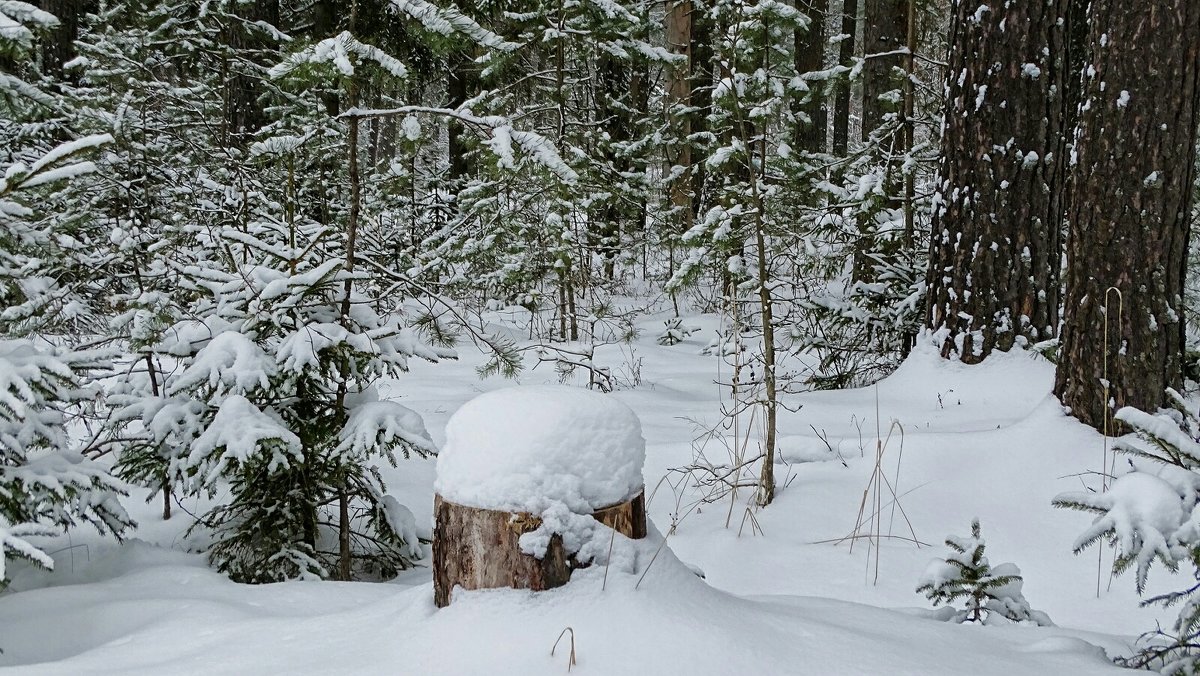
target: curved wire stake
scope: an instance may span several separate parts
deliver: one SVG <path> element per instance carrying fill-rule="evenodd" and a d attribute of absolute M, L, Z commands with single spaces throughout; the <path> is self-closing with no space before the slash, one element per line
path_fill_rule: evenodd
<path fill-rule="evenodd" d="M 576 658 L 575 636 L 573 628 L 569 626 L 562 631 L 552 647 L 551 656 L 552 658 L 558 645 L 564 635 L 570 634 L 570 650 L 568 664 L 568 674 L 577 663 Z"/>
<path fill-rule="evenodd" d="M 1110 405 L 1111 387 L 1109 376 L 1109 349 L 1111 297 L 1115 293 L 1117 300 L 1117 337 L 1119 343 L 1123 318 L 1123 295 L 1120 289 L 1115 286 L 1111 286 L 1106 289 L 1104 300 L 1104 315 L 1102 383 L 1104 390 L 1102 405 L 1103 434 L 1102 441 L 1101 493 L 1106 492 L 1109 487 L 1109 480 L 1115 470 L 1115 454 L 1110 463 L 1109 451 L 1110 435 L 1113 431 L 1113 411 Z M 1101 582 L 1103 566 L 1103 548 L 1098 548 L 1097 568 L 1096 597 L 1100 597 Z M 1112 577 L 1110 573 L 1109 584 L 1111 588 Z"/>

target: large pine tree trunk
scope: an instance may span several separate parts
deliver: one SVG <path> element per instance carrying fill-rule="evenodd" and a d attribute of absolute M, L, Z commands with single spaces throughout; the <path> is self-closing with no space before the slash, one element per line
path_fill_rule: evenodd
<path fill-rule="evenodd" d="M 1107 378 L 1112 404 L 1153 410 L 1164 401 L 1164 388 L 1181 386 L 1184 331 L 1182 302 L 1194 175 L 1194 153 L 1200 94 L 1200 4 L 1193 0 L 1160 0 L 1134 3 L 1123 0 L 1091 0 L 1089 20 L 1087 74 L 1074 152 L 1064 324 L 1055 392 L 1078 420 L 1104 430 L 1108 409 L 1102 378 Z M 1123 309 L 1118 313 L 1116 294 L 1107 294 L 1113 286 L 1123 295 Z"/>
<path fill-rule="evenodd" d="M 632 101 L 621 101 L 631 90 L 631 69 L 628 61 L 609 54 L 600 54 L 595 63 L 597 82 L 595 101 L 595 117 L 608 134 L 611 142 L 604 146 L 603 161 L 612 169 L 611 180 L 619 183 L 630 170 L 629 158 L 617 149 L 618 144 L 623 145 L 633 139 Z M 637 215 L 631 212 L 621 194 L 614 194 L 600 204 L 593 214 L 596 224 L 595 229 L 589 229 L 589 237 L 599 237 L 598 247 L 603 263 L 603 272 L 606 279 L 613 279 L 619 254 L 621 233 Z"/>
<path fill-rule="evenodd" d="M 873 131 L 883 125 L 884 115 L 900 111 L 899 98 L 885 100 L 881 97 L 889 92 L 901 89 L 903 85 L 904 50 L 907 46 L 908 0 L 870 0 L 865 4 L 864 27 L 864 53 L 867 58 L 864 71 L 862 139 L 867 140 Z"/>
<path fill-rule="evenodd" d="M 233 61 L 228 64 L 228 77 L 225 83 L 224 119 L 226 143 L 241 148 L 247 147 L 255 135 L 267 122 L 266 112 L 260 99 L 264 93 L 263 76 L 255 71 L 255 67 L 265 67 L 262 63 L 252 65 L 242 60 L 269 60 L 273 40 L 239 22 L 231 21 L 225 26 L 225 44 L 236 51 Z M 255 0 L 239 10 L 239 16 L 248 22 L 260 21 L 278 28 L 280 20 L 279 0 Z"/>
<path fill-rule="evenodd" d="M 825 7 L 828 0 L 797 0 L 796 5 L 809 18 L 809 25 L 804 29 L 797 29 L 794 33 L 794 63 L 797 73 L 802 74 L 824 70 L 824 37 Z M 827 116 L 827 105 L 822 91 L 810 91 L 806 102 L 797 109 L 809 117 L 810 124 L 797 124 L 795 142 L 798 149 L 810 152 L 824 152 L 826 148 Z M 815 90 L 823 88 L 823 82 L 814 82 L 809 85 Z"/>
<path fill-rule="evenodd" d="M 1065 15 L 1067 0 L 1025 2 L 990 0 L 984 3 L 959 2 L 952 26 L 943 145 L 945 151 L 939 171 L 940 210 L 935 210 L 928 279 L 929 297 L 928 327 L 945 332 L 942 353 L 972 364 L 981 361 L 994 349 L 1009 350 L 1021 335 L 1032 342 L 1052 337 L 1057 326 L 1064 147 L 1064 101 L 1065 35 L 1059 19 Z"/>

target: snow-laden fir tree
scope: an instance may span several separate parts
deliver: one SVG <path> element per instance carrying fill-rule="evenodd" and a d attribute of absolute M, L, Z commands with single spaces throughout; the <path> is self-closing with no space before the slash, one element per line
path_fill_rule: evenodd
<path fill-rule="evenodd" d="M 426 347 L 402 323 L 396 303 L 362 294 L 367 275 L 354 269 L 367 258 L 355 245 L 362 214 L 357 117 L 286 135 L 281 128 L 251 149 L 265 168 L 261 181 L 237 186 L 248 216 L 240 222 L 216 223 L 194 233 L 222 255 L 184 272 L 203 297 L 196 310 L 201 319 L 178 323 L 161 350 L 183 358 L 185 366 L 167 382 L 166 394 L 207 402 L 176 469 L 187 490 L 212 494 L 227 485 L 232 497 L 200 520 L 214 535 L 209 557 L 236 580 L 261 581 L 313 576 L 349 579 L 354 575 L 390 576 L 421 555 L 412 514 L 387 494 L 377 465 L 413 455 L 428 456 L 435 450 L 418 414 L 398 403 L 378 399 L 375 382 L 403 373 L 411 356 L 435 360 L 451 354 Z M 353 111 L 356 73 L 368 67 L 381 68 L 395 78 L 404 76 L 404 66 L 380 50 L 344 32 L 294 51 L 272 74 L 292 84 L 323 78 L 339 86 Z M 309 216 L 297 208 L 295 156 L 304 153 L 327 157 L 340 151 L 346 158 L 338 179 L 347 181 L 350 195 L 346 209 Z M 166 419 L 162 430 L 173 434 L 176 420 Z"/>
<path fill-rule="evenodd" d="M 946 618 L 954 622 L 976 622 L 987 624 L 1010 622 L 1030 622 L 1043 626 L 1054 626 L 1046 614 L 1032 609 L 1022 593 L 1023 580 L 1018 567 L 1011 563 L 992 565 L 985 555 L 986 542 L 981 536 L 980 523 L 976 518 L 971 525 L 971 534 L 966 537 L 950 535 L 945 541 L 946 556 L 932 560 L 921 577 L 916 592 L 925 594 L 936 606 L 944 604 L 955 611 Z M 962 601 L 963 605 L 959 607 L 952 605 Z"/>
<path fill-rule="evenodd" d="M 167 393 L 166 380 L 179 363 L 157 348 L 170 328 L 187 316 L 200 291 L 184 277 L 183 271 L 220 257 L 194 234 L 206 226 L 245 224 L 250 217 L 256 171 L 243 144 L 262 117 L 247 111 L 246 95 L 265 89 L 265 69 L 261 68 L 263 46 L 279 36 L 277 29 L 258 15 L 268 5 L 180 0 L 167 3 L 128 2 L 105 4 L 86 18 L 84 35 L 74 45 L 79 55 L 66 66 L 71 79 L 60 84 L 77 124 L 114 137 L 99 159 L 95 179 L 71 189 L 62 201 L 77 217 L 77 271 L 86 271 L 90 291 L 82 302 L 94 333 L 125 354 L 104 378 L 109 416 L 92 450 L 100 455 L 115 451 L 116 470 L 123 479 L 150 487 L 147 501 L 161 494 L 164 518 L 170 518 L 173 492 L 170 466 L 190 440 L 181 430 L 166 436 L 148 429 L 144 417 L 161 409 L 195 417 L 202 403 Z"/>
<path fill-rule="evenodd" d="M 103 365 L 101 355 L 69 348 L 70 336 L 61 332 L 73 309 L 70 276 L 61 274 L 71 268 L 70 241 L 60 214 L 46 210 L 70 182 L 95 170 L 95 165 L 79 157 L 112 140 L 104 134 L 58 143 L 38 133 L 46 128 L 42 120 L 62 114 L 59 99 L 26 80 L 35 72 L 11 73 L 0 69 L 0 104 L 8 115 L 0 116 L 0 139 L 5 139 L 10 155 L 0 161 L 0 294 L 4 307 L 0 319 L 0 588 L 9 581 L 5 558 L 11 554 L 50 569 L 54 560 L 29 538 L 54 534 L 85 522 L 103 533 L 119 534 L 133 524 L 118 501 L 125 489 L 103 468 L 83 457 L 72 438 L 76 417 L 96 394 L 80 376 Z M 18 63 L 28 63 L 35 32 L 53 27 L 58 19 L 28 4 L 10 1 L 0 4 L 0 53 Z"/>
<path fill-rule="evenodd" d="M 1166 398 L 1172 406 L 1152 414 L 1130 407 L 1121 408 L 1114 416 L 1135 432 L 1116 441 L 1114 451 L 1129 456 L 1132 470 L 1116 478 L 1106 491 L 1065 493 L 1056 497 L 1053 504 L 1096 514 L 1095 520 L 1075 541 L 1073 547 L 1077 554 L 1093 544 L 1104 542 L 1117 549 L 1113 564 L 1114 575 L 1133 569 L 1136 591 L 1144 593 L 1150 569 L 1156 561 L 1171 572 L 1189 566 L 1195 578 L 1200 580 L 1200 417 L 1176 390 L 1166 390 Z M 1159 629 L 1141 636 L 1138 653 L 1121 661 L 1129 666 L 1155 669 L 1165 674 L 1193 674 L 1200 670 L 1200 581 L 1182 590 L 1145 598 L 1143 605 L 1179 606 L 1178 616 L 1170 632 Z"/>

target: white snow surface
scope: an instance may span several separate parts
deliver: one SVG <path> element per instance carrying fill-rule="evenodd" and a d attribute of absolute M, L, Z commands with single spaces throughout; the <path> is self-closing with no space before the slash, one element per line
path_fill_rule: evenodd
<path fill-rule="evenodd" d="M 1100 576 L 1095 548 L 1075 557 L 1070 547 L 1094 516 L 1050 506 L 1061 492 L 1096 489 L 1105 452 L 1100 435 L 1068 417 L 1051 394 L 1054 365 L 1027 353 L 995 354 L 976 367 L 945 361 L 924 345 L 877 387 L 796 394 L 780 414 L 779 492 L 770 508 L 754 510 L 752 491 L 689 511 L 700 495 L 688 486 L 671 489 L 668 470 L 695 461 L 697 430 L 717 423 L 730 372 L 721 357 L 699 354 L 723 324 L 712 314 L 684 317 L 701 330 L 670 347 L 656 344 L 669 309 L 638 323 L 641 336 L 631 345 L 598 346 L 594 359 L 622 374 L 629 350 L 636 350 L 641 375 L 605 398 L 636 410 L 646 444 L 645 480 L 652 535 L 637 545 L 615 536 L 612 563 L 606 566 L 609 531 L 598 526 L 599 560 L 561 589 L 539 593 L 505 590 L 456 593 L 450 608 L 434 609 L 428 561 L 388 583 L 296 582 L 255 586 L 232 584 L 194 552 L 205 536 L 185 534 L 192 514 L 207 509 L 203 498 L 186 498 L 169 522 L 140 489 L 123 502 L 140 525 L 122 545 L 78 527 L 67 536 L 27 538 L 55 558 L 52 573 L 10 560 L 11 587 L 0 596 L 0 675 L 351 674 L 558 676 L 567 673 L 568 636 L 550 656 L 554 641 L 568 625 L 575 633 L 577 664 L 571 676 L 776 674 L 780 675 L 912 676 L 1124 674 L 1104 658 L 1129 653 L 1138 633 L 1172 623 L 1177 609 L 1139 607 L 1131 572 L 1109 581 L 1110 551 L 1104 550 Z M 914 588 L 945 534 L 960 532 L 973 514 L 984 523 L 989 558 L 1019 563 L 1028 602 L 1054 619 L 1058 627 L 957 625 L 944 623 Z M 476 377 L 485 356 L 464 348 L 458 362 L 414 365 L 402 378 L 379 384 L 379 399 L 396 401 L 421 415 L 434 444 L 447 448 L 447 420 L 477 394 L 505 389 L 513 383 Z M 904 428 L 893 430 L 881 462 L 905 512 L 884 507 L 884 533 L 908 537 L 908 521 L 925 546 L 885 537 L 881 550 L 840 540 L 852 531 L 875 467 L 876 438 L 887 440 L 893 419 Z M 424 535 L 431 526 L 436 463 L 415 458 L 380 467 L 390 494 L 413 515 L 389 508 L 389 518 Z M 528 327 L 512 324 L 526 312 L 517 308 L 491 313 L 488 330 L 524 342 Z M 1193 585 L 1189 570 L 1175 576 L 1157 566 L 1149 578 L 1148 596 Z M 534 368 L 520 375 L 522 385 L 556 384 L 559 374 Z M 725 436 L 702 447 L 711 462 L 724 460 Z M 524 413 L 507 426 L 526 435 L 540 415 Z M 754 431 L 745 451 L 753 456 L 760 438 Z M 748 509 L 762 530 L 751 532 Z"/>
<path fill-rule="evenodd" d="M 637 415 L 617 398 L 575 387 L 557 386 L 526 386 L 507 388 L 483 394 L 463 405 L 446 425 L 446 443 L 438 458 L 435 491 L 448 501 L 471 507 L 540 514 L 553 504 L 561 504 L 580 515 L 626 501 L 642 489 L 645 445 Z"/>

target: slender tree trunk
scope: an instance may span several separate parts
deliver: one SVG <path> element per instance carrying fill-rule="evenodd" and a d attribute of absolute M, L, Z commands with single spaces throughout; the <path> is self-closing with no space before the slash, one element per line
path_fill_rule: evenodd
<path fill-rule="evenodd" d="M 903 113 L 903 151 L 910 154 L 915 144 L 915 121 L 914 117 L 915 101 L 914 79 L 915 75 L 915 56 L 917 48 L 916 3 L 911 1 L 907 3 L 906 32 L 906 40 L 907 54 L 904 60 Z M 904 170 L 904 226 L 905 232 L 904 245 L 907 250 L 913 251 L 915 242 L 915 171 L 911 168 Z M 907 340 L 904 350 L 907 356 Z"/>
<path fill-rule="evenodd" d="M 1061 260 L 1060 223 L 1065 136 L 1064 129 L 1065 37 L 1061 20 L 1066 14 L 1067 0 L 1024 2 L 990 0 L 984 3 L 959 2 L 952 26 L 943 145 L 946 150 L 939 170 L 940 208 L 934 215 L 928 280 L 929 296 L 928 326 L 942 333 L 942 355 L 975 364 L 995 349 L 1008 350 L 1020 340 L 1036 341 L 1052 338 L 1057 324 L 1059 277 Z"/>
<path fill-rule="evenodd" d="M 349 499 L 345 488 L 341 488 L 338 493 L 339 527 L 339 548 L 338 579 L 349 582 L 352 578 L 352 561 L 350 545 L 350 528 Z"/>
<path fill-rule="evenodd" d="M 809 20 L 808 27 L 794 31 L 794 63 L 796 71 L 801 74 L 824 70 L 824 40 L 825 6 L 828 0 L 796 0 L 797 8 L 804 12 Z M 810 152 L 822 152 L 826 151 L 827 107 L 822 82 L 812 82 L 805 102 L 797 110 L 809 117 L 809 124 L 797 125 L 795 143 L 798 149 Z"/>
<path fill-rule="evenodd" d="M 757 249 L 759 309 L 763 328 L 763 350 L 764 360 L 763 375 L 765 394 L 765 429 L 762 466 L 760 472 L 758 504 L 765 507 L 774 501 L 776 488 L 774 472 L 778 401 L 776 363 L 776 353 L 774 337 L 773 300 L 770 288 L 771 282 L 766 247 L 767 242 L 761 217 L 757 217 L 755 228 L 755 244 Z M 760 207 L 758 214 L 763 213 Z"/>
<path fill-rule="evenodd" d="M 843 81 L 838 88 L 835 102 L 833 132 L 833 154 L 843 156 L 848 152 L 849 127 L 849 119 L 851 100 L 851 90 L 848 81 Z M 844 0 L 841 25 L 841 34 L 843 38 L 839 44 L 839 64 L 847 67 L 853 57 L 858 10 L 858 0 Z"/>
<path fill-rule="evenodd" d="M 348 118 L 347 148 L 348 176 L 350 187 L 350 196 L 346 230 L 346 245 L 344 270 L 349 273 L 354 272 L 362 196 L 359 163 L 359 143 L 361 120 L 356 114 Z M 338 566 L 339 578 L 347 581 L 351 579 L 351 564 L 349 498 L 346 485 L 349 478 L 342 477 L 338 490 L 339 561 Z M 344 284 L 343 295 L 340 310 L 340 321 L 344 326 L 349 323 L 353 282 L 348 278 Z M 345 418 L 345 398 L 347 394 L 346 378 L 341 378 L 338 383 L 336 395 L 336 413 L 344 424 Z M 359 101 L 359 87 L 351 76 L 346 83 L 346 99 L 350 108 L 357 108 Z M 352 31 L 356 22 L 357 4 L 351 4 L 350 25 Z"/>
<path fill-rule="evenodd" d="M 1071 171 L 1073 187 L 1069 212 L 1069 244 L 1063 331 L 1055 392 L 1076 418 L 1104 431 L 1111 404 L 1153 410 L 1165 402 L 1164 388 L 1181 386 L 1184 329 L 1182 301 L 1193 193 L 1194 154 L 1200 97 L 1200 5 L 1192 0 L 1166 0 L 1134 3 L 1117 0 L 1090 0 L 1087 71 Z"/>

